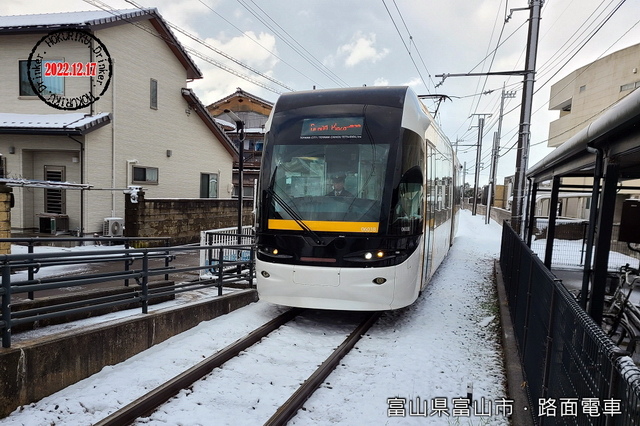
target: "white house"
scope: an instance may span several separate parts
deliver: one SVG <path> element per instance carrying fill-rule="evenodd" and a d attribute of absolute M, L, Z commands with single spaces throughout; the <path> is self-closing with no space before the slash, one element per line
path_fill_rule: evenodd
<path fill-rule="evenodd" d="M 84 234 L 104 231 L 105 219 L 124 217 L 124 190 L 133 185 L 143 187 L 147 198 L 230 198 L 232 191 L 232 168 L 237 152 L 232 143 L 191 90 L 185 87 L 190 80 L 202 78 L 200 71 L 155 9 L 136 9 L 113 12 L 97 11 L 0 17 L 0 133 L 1 168 L 8 184 L 14 186 L 15 206 L 12 211 L 12 230 L 17 231 L 37 231 L 51 233 L 67 230 Z"/>

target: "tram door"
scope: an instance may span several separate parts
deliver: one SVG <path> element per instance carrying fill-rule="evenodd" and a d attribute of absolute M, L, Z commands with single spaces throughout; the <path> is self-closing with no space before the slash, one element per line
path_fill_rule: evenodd
<path fill-rule="evenodd" d="M 434 179 L 435 175 L 435 150 L 433 144 L 427 143 L 426 171 L 425 175 L 426 195 L 425 200 L 426 204 L 425 208 L 424 233 L 424 243 L 423 278 L 422 285 L 423 289 L 430 276 L 433 252 L 432 247 L 434 237 L 435 218 L 436 190 Z"/>

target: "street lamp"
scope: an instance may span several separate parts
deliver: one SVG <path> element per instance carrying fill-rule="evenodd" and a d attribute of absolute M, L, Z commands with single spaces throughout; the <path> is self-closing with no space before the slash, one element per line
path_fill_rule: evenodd
<path fill-rule="evenodd" d="M 243 159 L 244 153 L 244 142 L 245 138 L 244 125 L 244 121 L 235 113 L 228 109 L 223 110 L 236 124 L 236 131 L 238 132 L 239 146 L 238 184 L 238 244 L 242 244 L 242 225 L 243 203 L 243 171 L 244 163 Z"/>

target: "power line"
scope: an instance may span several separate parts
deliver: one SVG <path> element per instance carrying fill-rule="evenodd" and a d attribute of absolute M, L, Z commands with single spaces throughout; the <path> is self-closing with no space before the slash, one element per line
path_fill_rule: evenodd
<path fill-rule="evenodd" d="M 411 60 L 420 78 L 428 93 L 430 93 L 429 88 L 412 55 L 410 50 L 405 42 L 403 37 L 387 5 L 384 0 L 381 0 L 395 28 L 398 33 L 403 44 L 408 53 Z M 412 37 L 409 33 L 411 40 Z"/>
<path fill-rule="evenodd" d="M 186 46 L 178 45 L 162 36 L 156 32 L 138 23 L 131 20 L 124 20 L 132 25 L 164 41 L 175 45 L 180 48 L 221 69 L 245 80 L 277 94 L 283 93 L 282 92 L 227 66 L 211 58 L 192 48 Z M 100 9 L 113 14 L 116 15 L 118 10 L 99 0 L 82 0 Z M 140 9 L 144 9 L 130 0 L 126 0 Z M 169 27 L 171 24 L 167 21 L 165 21 Z M 282 86 L 286 88 L 288 86 Z"/>
<path fill-rule="evenodd" d="M 275 79 L 257 70 L 250 66 L 245 64 L 222 51 L 210 45 L 203 40 L 181 28 L 167 21 L 168 26 L 184 35 L 203 46 L 228 59 L 246 69 L 288 90 L 293 91 L 294 89 Z M 192 52 L 202 59 L 207 60 L 205 56 L 186 46 L 184 47 Z M 133 4 L 131 0 L 124 0 L 126 1 Z"/>
<path fill-rule="evenodd" d="M 301 76 L 307 79 L 311 82 L 315 84 L 319 84 L 312 80 L 309 76 L 298 69 L 285 60 L 263 45 L 257 40 L 242 30 L 214 9 L 208 5 L 202 0 L 198 0 L 200 3 L 240 33 L 244 37 L 250 40 L 272 56 L 280 61 Z"/>
<path fill-rule="evenodd" d="M 275 79 L 255 69 L 224 52 L 212 46 L 201 39 L 178 26 L 170 22 L 165 20 L 170 28 L 186 36 L 201 45 L 228 59 L 246 69 L 288 90 L 293 91 L 294 89 Z M 244 77 L 232 69 L 199 52 L 185 45 L 185 49 L 204 60 L 217 66 L 222 69 L 235 75 L 240 77 Z M 143 10 L 144 8 L 132 0 L 124 0 L 139 9 Z M 261 85 L 255 81 L 250 81 L 256 84 Z M 260 86 L 269 90 L 269 88 L 264 86 Z"/>
<path fill-rule="evenodd" d="M 401 19 L 408 34 L 409 34 L 410 42 L 415 46 L 415 50 L 424 68 L 429 76 L 431 83 L 435 85 L 431 77 L 431 75 L 421 54 L 420 55 L 420 50 L 415 41 L 405 21 L 402 13 L 399 9 L 395 0 L 393 2 L 397 12 Z"/>
<path fill-rule="evenodd" d="M 622 0 L 616 7 L 604 20 L 599 23 L 597 28 L 592 32 L 588 39 L 583 42 L 582 43 L 573 54 L 562 66 L 558 68 L 554 74 L 545 81 L 539 85 L 537 89 L 533 94 L 537 93 L 553 79 L 575 56 L 579 51 L 583 49 L 586 45 L 602 28 L 612 17 L 615 12 L 617 12 L 622 5 L 626 0 Z M 617 39 L 609 48 L 605 49 L 605 53 L 607 51 L 625 35 L 624 35 Z M 640 22 L 639 20 L 628 30 L 624 33 L 626 34 Z M 545 105 L 537 109 L 534 114 L 540 111 Z M 506 114 L 513 112 L 517 108 L 518 107 L 515 107 Z M 578 32 L 574 31 L 574 35 Z M 603 53 L 599 56 L 602 57 Z M 581 72 L 587 71 L 586 69 Z M 509 151 L 514 147 L 512 146 Z M 574 81 L 575 79 L 571 80 Z M 535 144 L 538 145 L 539 143 Z"/>
<path fill-rule="evenodd" d="M 341 79 L 313 56 L 308 50 L 297 41 L 263 9 L 252 0 L 251 1 L 260 12 L 258 13 L 241 0 L 237 0 L 238 3 L 270 30 L 274 32 L 277 36 L 295 52 L 299 55 L 315 68 L 336 84 L 340 86 L 347 86 L 348 84 Z M 267 22 L 262 16 L 263 15 L 276 25 L 275 27 Z M 282 31 L 277 30 L 278 27 Z"/>
<path fill-rule="evenodd" d="M 490 72 L 494 63 L 497 52 L 498 46 L 493 50 L 493 54 L 490 61 L 488 68 L 488 72 Z M 505 19 L 503 22 L 500 32 L 498 36 L 497 43 L 499 45 L 503 34 L 507 20 Z M 476 114 L 479 107 L 481 97 L 478 97 L 476 105 L 473 109 L 473 113 Z M 490 41 L 493 37 L 493 33 L 495 32 L 496 26 L 498 19 L 499 14 L 497 14 L 492 31 L 492 36 L 491 34 Z M 488 80 L 488 74 L 484 79 L 481 91 L 485 90 Z M 505 1 L 505 10 L 508 4 Z"/>

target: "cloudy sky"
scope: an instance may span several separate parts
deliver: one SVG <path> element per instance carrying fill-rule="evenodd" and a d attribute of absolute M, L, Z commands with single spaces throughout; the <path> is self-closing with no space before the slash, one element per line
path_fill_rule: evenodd
<path fill-rule="evenodd" d="M 11 0 L 0 3 L 0 15 L 30 14 L 115 8 L 156 7 L 165 20 L 174 25 L 181 42 L 209 59 L 195 58 L 205 77 L 189 85 L 206 105 L 234 92 L 237 87 L 272 102 L 282 93 L 294 90 L 369 85 L 410 85 L 419 94 L 446 94 L 452 99 L 440 105 L 437 118 L 445 133 L 460 145 L 460 158 L 468 167 L 467 182 L 473 181 L 475 148 L 463 146 L 477 143 L 477 114 L 488 114 L 484 131 L 480 183 L 488 181 L 491 142 L 497 127 L 502 86 L 516 94 L 514 98 L 506 100 L 498 173 L 499 180 L 514 173 L 517 135 L 522 89 L 522 76 L 450 77 L 443 82 L 435 75 L 523 70 L 529 14 L 527 0 L 253 0 L 59 0 Z M 612 52 L 640 43 L 640 2 L 629 0 L 545 0 L 542 8 L 532 124 L 530 167 L 551 151 L 546 146 L 549 122 L 558 118 L 558 111 L 547 112 L 550 85 L 574 70 Z M 427 102 L 428 108 L 435 110 L 435 102 Z M 195 36 L 188 39 L 180 30 Z"/>

